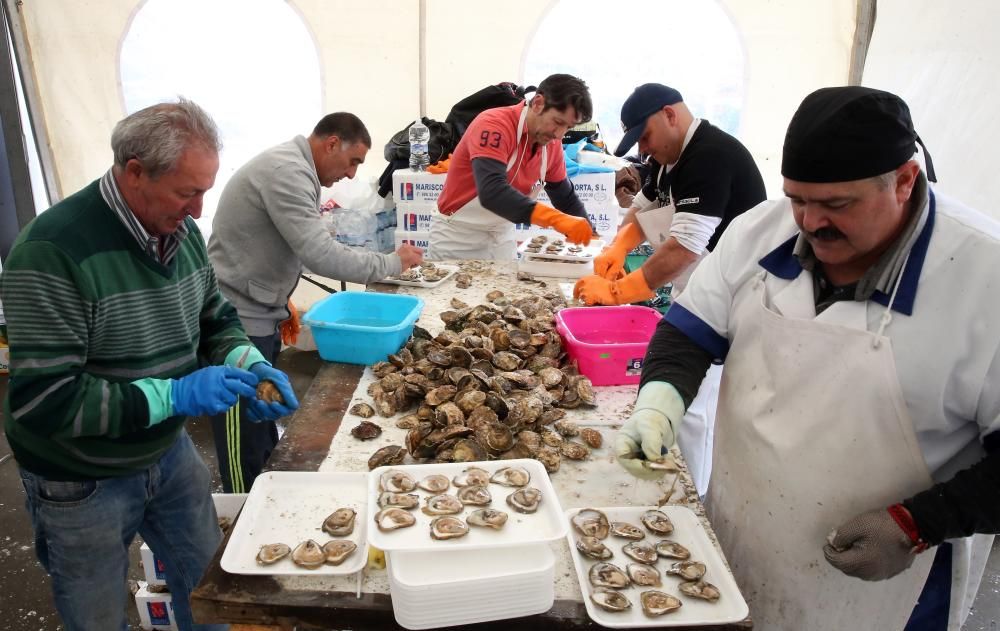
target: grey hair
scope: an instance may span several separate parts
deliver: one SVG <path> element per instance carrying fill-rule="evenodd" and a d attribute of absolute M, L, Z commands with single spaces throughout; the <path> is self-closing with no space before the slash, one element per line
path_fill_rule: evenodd
<path fill-rule="evenodd" d="M 137 159 L 154 179 L 174 168 L 184 151 L 193 145 L 198 145 L 218 153 L 222 147 L 218 127 L 209 115 L 195 103 L 182 97 L 175 103 L 162 103 L 147 107 L 128 116 L 115 125 L 111 138 L 115 166 L 122 169 L 130 159 Z"/>
<path fill-rule="evenodd" d="M 883 191 L 887 190 L 895 186 L 897 177 L 895 169 L 886 173 L 871 178 L 879 189 Z"/>

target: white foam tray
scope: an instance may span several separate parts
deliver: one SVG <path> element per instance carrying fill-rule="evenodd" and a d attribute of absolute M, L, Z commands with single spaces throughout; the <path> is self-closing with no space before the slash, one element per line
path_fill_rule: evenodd
<path fill-rule="evenodd" d="M 502 467 L 519 466 L 528 470 L 531 476 L 530 485 L 542 492 L 542 499 L 536 514 L 520 514 L 507 505 L 506 497 L 518 489 L 491 483 L 488 488 L 493 498 L 490 507 L 508 512 L 508 520 L 501 530 L 471 526 L 467 535 L 456 539 L 436 540 L 431 538 L 429 524 L 435 517 L 424 514 L 421 509 L 431 494 L 418 488 L 412 491 L 420 496 L 420 508 L 412 509 L 416 522 L 413 526 L 385 532 L 380 531 L 373 522 L 367 528 L 369 544 L 385 551 L 410 550 L 462 550 L 518 546 L 555 540 L 566 535 L 567 526 L 561 506 L 547 473 L 541 463 L 532 459 L 518 459 L 468 463 L 449 463 L 406 465 L 378 468 L 369 473 L 368 488 L 371 520 L 378 511 L 377 500 L 380 490 L 379 480 L 382 474 L 390 469 L 406 471 L 417 481 L 430 474 L 442 474 L 451 479 L 470 466 L 480 467 L 492 474 Z M 457 516 L 464 520 L 478 507 L 468 506 Z M 446 493 L 455 494 L 458 490 L 452 485 Z"/>
<path fill-rule="evenodd" d="M 453 277 L 455 273 L 459 270 L 459 266 L 435 263 L 436 268 L 448 270 L 448 274 L 444 277 L 435 281 L 427 282 L 422 280 L 410 281 L 400 279 L 393 277 L 388 277 L 376 282 L 405 286 L 427 288 L 434 288 L 439 286 L 449 279 Z"/>
<path fill-rule="evenodd" d="M 447 594 L 453 594 L 454 590 L 465 591 L 479 590 L 483 584 L 499 587 L 515 587 L 534 577 L 551 574 L 554 566 L 554 555 L 547 544 L 536 544 L 515 548 L 477 549 L 470 550 L 425 552 L 399 551 L 389 553 L 391 580 L 409 594 L 423 594 L 432 590 L 443 590 Z"/>
<path fill-rule="evenodd" d="M 255 480 L 220 562 L 225 571 L 236 574 L 288 575 L 342 575 L 355 573 L 365 566 L 368 558 L 366 532 L 369 525 L 366 486 L 367 474 L 342 472 L 265 472 Z M 357 544 L 357 550 L 339 566 L 324 565 L 312 570 L 295 565 L 289 556 L 271 565 L 261 565 L 256 562 L 256 555 L 263 544 L 284 543 L 293 548 L 304 540 L 313 539 L 321 545 L 334 538 L 322 531 L 322 521 L 337 509 L 348 506 L 357 512 L 354 530 L 347 538 Z"/>
<path fill-rule="evenodd" d="M 527 272 L 537 276 L 556 278 L 580 278 L 594 274 L 593 258 L 581 260 L 577 262 L 569 262 L 538 258 L 533 255 L 529 254 L 518 260 L 517 266 L 518 272 Z"/>
<path fill-rule="evenodd" d="M 430 615 L 397 602 L 393 599 L 394 618 L 404 628 L 415 630 L 457 626 L 541 614 L 551 609 L 554 602 L 553 584 L 549 583 L 548 587 L 535 590 L 533 596 L 504 606 L 486 609 L 473 607 L 468 610 L 449 611 L 448 606 L 441 607 L 449 613 L 444 614 Z"/>
<path fill-rule="evenodd" d="M 531 257 L 556 261 L 579 261 L 581 260 L 590 261 L 601 252 L 605 244 L 603 240 L 593 238 L 587 246 L 583 246 L 583 250 L 580 253 L 574 254 L 569 253 L 565 250 L 573 245 L 567 241 L 565 237 L 558 237 L 564 241 L 564 246 L 561 253 L 548 253 L 545 251 L 547 246 L 556 239 L 550 238 L 542 246 L 539 252 L 529 252 L 527 249 L 531 243 L 530 238 L 525 240 L 519 245 L 518 250 L 522 258 L 527 257 Z"/>
<path fill-rule="evenodd" d="M 625 521 L 640 527 L 646 532 L 645 542 L 654 543 L 662 539 L 670 539 L 688 548 L 691 553 L 691 559 L 705 563 L 707 568 L 704 580 L 716 586 L 721 594 L 719 600 L 714 603 L 682 595 L 677 588 L 682 579 L 662 572 L 676 560 L 660 558 L 656 564 L 661 573 L 663 585 L 659 587 L 630 587 L 620 591 L 632 602 L 632 607 L 624 612 L 610 612 L 599 608 L 589 599 L 593 587 L 589 581 L 589 569 L 599 561 L 585 557 L 576 549 L 577 531 L 571 527 L 567 536 L 587 612 L 593 621 L 603 626 L 613 628 L 660 627 L 729 623 L 741 621 L 749 615 L 749 609 L 734 579 L 696 514 L 688 507 L 677 505 L 666 505 L 662 507 L 613 507 L 596 509 L 605 513 L 610 521 Z M 682 602 L 681 608 L 674 612 L 656 617 L 648 617 L 642 611 L 640 593 L 650 589 L 661 591 L 679 598 Z M 668 536 L 654 535 L 641 525 L 639 518 L 645 510 L 658 509 L 667 514 L 674 526 L 674 531 Z M 616 565 L 625 571 L 627 564 L 633 561 L 622 552 L 622 547 L 631 541 L 610 535 L 602 542 L 613 551 L 613 557 L 608 562 Z M 583 508 L 567 510 L 567 521 Z"/>

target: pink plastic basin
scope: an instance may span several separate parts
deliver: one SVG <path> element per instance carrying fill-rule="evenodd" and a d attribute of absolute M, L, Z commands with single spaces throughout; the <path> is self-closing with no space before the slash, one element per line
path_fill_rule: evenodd
<path fill-rule="evenodd" d="M 609 306 L 566 308 L 556 314 L 556 327 L 562 338 L 568 355 L 578 363 L 580 372 L 588 377 L 594 385 L 618 385 L 639 383 L 643 359 L 649 342 L 662 315 L 651 307 L 630 306 Z"/>

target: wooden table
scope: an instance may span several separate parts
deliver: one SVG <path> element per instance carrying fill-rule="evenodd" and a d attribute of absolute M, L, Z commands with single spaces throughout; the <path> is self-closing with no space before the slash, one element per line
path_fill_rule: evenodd
<path fill-rule="evenodd" d="M 228 539 L 228 534 L 201 581 L 190 597 L 194 618 L 201 623 L 220 622 L 276 626 L 280 628 L 397 629 L 389 595 L 364 593 L 359 600 L 353 592 L 342 592 L 319 589 L 287 589 L 270 576 L 228 574 L 220 567 L 220 559 Z M 364 370 L 362 366 L 326 363 L 317 374 L 287 430 L 270 458 L 267 469 L 274 471 L 316 471 L 327 457 L 332 442 Z M 557 599 L 549 612 L 535 616 L 475 625 L 477 629 L 567 629 L 602 629 L 588 618 L 582 601 Z M 749 618 L 737 624 L 674 628 L 708 630 L 744 630 L 753 628 Z"/>

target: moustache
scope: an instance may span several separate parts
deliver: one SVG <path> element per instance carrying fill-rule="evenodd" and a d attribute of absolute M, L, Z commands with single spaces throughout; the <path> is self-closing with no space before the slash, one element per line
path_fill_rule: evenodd
<path fill-rule="evenodd" d="M 832 227 L 824 227 L 812 232 L 807 232 L 807 237 L 811 240 L 829 242 L 846 238 L 846 235 L 837 229 Z"/>

